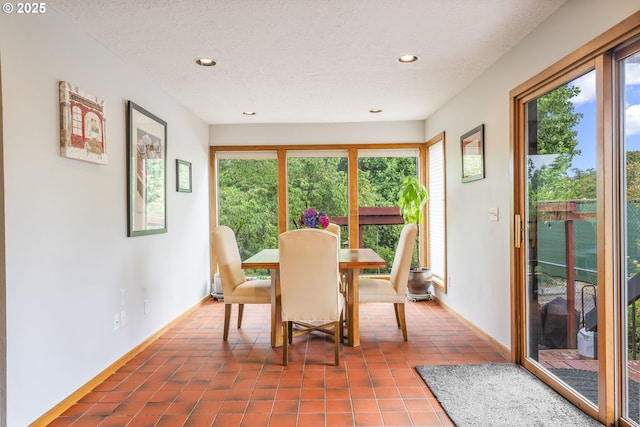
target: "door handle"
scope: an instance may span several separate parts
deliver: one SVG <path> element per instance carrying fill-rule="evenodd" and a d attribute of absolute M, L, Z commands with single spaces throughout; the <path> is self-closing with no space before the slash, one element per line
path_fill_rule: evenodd
<path fill-rule="evenodd" d="M 523 239 L 523 227 L 521 215 L 517 214 L 514 217 L 514 244 L 515 248 L 521 248 L 521 246 Z"/>

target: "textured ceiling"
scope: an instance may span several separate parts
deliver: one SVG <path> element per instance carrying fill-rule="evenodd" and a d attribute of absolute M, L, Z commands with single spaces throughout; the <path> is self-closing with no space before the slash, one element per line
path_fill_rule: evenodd
<path fill-rule="evenodd" d="M 58 13 L 68 17 L 124 61 L 137 67 L 165 91 L 207 123 L 302 123 L 422 120 L 455 95 L 566 1 L 560 0 L 112 0 L 56 0 L 50 4 Z M 218 64 L 214 67 L 200 67 L 193 62 L 200 56 L 211 56 Z M 402 54 L 417 54 L 421 60 L 411 64 L 401 64 L 395 59 Z M 256 116 L 244 116 L 242 111 L 256 111 Z M 383 109 L 379 114 L 368 113 L 373 108 Z"/>

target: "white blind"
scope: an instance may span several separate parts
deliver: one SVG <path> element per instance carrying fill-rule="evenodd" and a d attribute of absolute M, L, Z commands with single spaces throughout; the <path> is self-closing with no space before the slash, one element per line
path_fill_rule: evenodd
<path fill-rule="evenodd" d="M 445 256 L 446 252 L 445 239 L 445 180 L 444 157 L 444 142 L 441 140 L 427 147 L 428 153 L 428 190 L 429 196 L 428 213 L 429 258 L 428 265 L 435 279 L 439 279 L 443 283 L 445 276 Z"/>

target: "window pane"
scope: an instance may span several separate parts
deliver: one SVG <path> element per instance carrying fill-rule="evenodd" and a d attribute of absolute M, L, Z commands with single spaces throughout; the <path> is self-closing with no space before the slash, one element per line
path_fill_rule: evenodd
<path fill-rule="evenodd" d="M 294 229 L 299 227 L 297 222 L 301 213 L 308 208 L 314 208 L 325 213 L 331 221 L 341 225 L 341 247 L 348 247 L 346 227 L 348 210 L 347 176 L 348 162 L 346 157 L 322 157 L 322 152 L 309 153 L 310 157 L 295 157 L 287 159 L 288 211 L 288 220 L 287 229 Z"/>
<path fill-rule="evenodd" d="M 428 234 L 429 256 L 428 265 L 434 278 L 444 285 L 445 275 L 445 197 L 444 142 L 441 140 L 428 147 L 428 193 L 429 197 L 428 204 Z"/>
<path fill-rule="evenodd" d="M 624 373 L 625 383 L 624 415 L 640 424 L 640 385 L 638 373 L 640 366 L 640 119 L 640 52 L 622 60 L 620 65 L 621 83 L 620 91 L 624 113 L 620 117 L 623 129 L 620 133 L 622 138 L 624 161 L 623 189 L 626 208 L 623 223 L 626 254 L 624 268 L 623 294 L 621 310 L 626 316 L 625 328 L 627 332 L 623 335 L 627 344 L 623 346 L 623 355 L 626 359 Z"/>
<path fill-rule="evenodd" d="M 278 231 L 277 166 L 277 160 L 233 159 L 218 159 L 217 163 L 218 191 L 218 224 L 228 226 L 234 230 L 242 259 L 245 259 L 266 248 L 277 248 Z M 247 271 L 247 274 L 268 274 L 268 272 L 257 272 Z"/>
<path fill-rule="evenodd" d="M 594 404 L 598 404 L 597 318 L 596 309 L 598 302 L 597 284 L 596 183 L 596 127 L 595 70 L 584 75 L 528 103 L 526 140 L 528 173 L 527 192 L 527 257 L 528 261 L 527 290 L 527 356 Z"/>
<path fill-rule="evenodd" d="M 417 157 L 358 157 L 358 194 L 360 227 L 361 225 L 359 247 L 372 248 L 386 260 L 387 268 L 383 270 L 365 270 L 369 273 L 390 273 L 400 233 L 403 227 L 404 222 L 398 208 L 398 194 L 405 177 L 417 176 Z M 413 257 L 412 265 L 418 266 L 417 245 Z"/>

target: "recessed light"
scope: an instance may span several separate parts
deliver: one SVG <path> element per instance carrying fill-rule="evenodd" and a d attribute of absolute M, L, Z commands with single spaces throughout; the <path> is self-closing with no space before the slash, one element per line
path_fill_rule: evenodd
<path fill-rule="evenodd" d="M 368 111 L 371 113 L 381 113 L 382 111 L 382 109 L 372 109 Z"/>
<path fill-rule="evenodd" d="M 256 115 L 256 112 L 250 111 L 246 111 L 241 114 L 245 115 L 250 116 Z"/>
<path fill-rule="evenodd" d="M 203 58 L 198 58 L 195 62 L 199 65 L 208 67 L 215 66 L 216 64 L 216 62 L 211 58 L 205 57 L 201 57 Z"/>
<path fill-rule="evenodd" d="M 403 55 L 398 58 L 398 61 L 402 63 L 411 63 L 416 61 L 420 58 L 418 56 L 414 55 Z"/>

